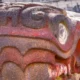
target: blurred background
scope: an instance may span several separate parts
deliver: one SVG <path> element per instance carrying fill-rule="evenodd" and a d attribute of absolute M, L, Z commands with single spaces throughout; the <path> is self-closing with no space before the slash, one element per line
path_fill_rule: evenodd
<path fill-rule="evenodd" d="M 40 2 L 47 3 L 51 5 L 53 5 L 60 8 L 70 11 L 72 11 L 80 13 L 80 0 L 0 0 L 1 4 L 3 2 Z"/>

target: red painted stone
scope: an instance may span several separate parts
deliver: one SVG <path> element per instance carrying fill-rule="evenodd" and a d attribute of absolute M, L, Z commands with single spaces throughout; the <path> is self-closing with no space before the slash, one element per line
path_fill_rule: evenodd
<path fill-rule="evenodd" d="M 0 80 L 54 80 L 57 78 L 55 77 L 61 76 L 63 80 L 68 80 L 73 73 L 80 73 L 80 30 L 80 22 L 76 20 L 72 20 L 72 18 L 69 18 L 67 15 L 66 11 L 63 10 L 46 4 L 36 3 L 3 3 L 0 8 Z"/>

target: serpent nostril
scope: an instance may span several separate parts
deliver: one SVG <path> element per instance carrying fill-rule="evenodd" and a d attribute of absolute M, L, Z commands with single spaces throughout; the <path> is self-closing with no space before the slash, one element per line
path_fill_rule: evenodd
<path fill-rule="evenodd" d="M 35 20 L 42 20 L 44 18 L 45 14 L 44 12 L 40 11 L 36 12 L 33 12 L 32 15 L 32 19 Z"/>
<path fill-rule="evenodd" d="M 45 26 L 45 20 L 46 16 L 45 18 L 45 12 L 44 12 L 40 10 L 41 7 L 38 8 L 40 9 L 34 7 L 32 8 L 28 8 L 22 11 L 21 16 L 21 21 L 24 26 L 30 28 L 37 29 L 41 28 Z"/>

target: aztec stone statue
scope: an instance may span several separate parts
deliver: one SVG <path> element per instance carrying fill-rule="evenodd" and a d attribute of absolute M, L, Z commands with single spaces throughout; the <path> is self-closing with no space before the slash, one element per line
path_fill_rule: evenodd
<path fill-rule="evenodd" d="M 67 12 L 67 11 L 57 8 L 51 5 L 39 3 L 1 3 L 0 6 L 0 80 L 80 80 L 80 19 L 73 19 Z"/>

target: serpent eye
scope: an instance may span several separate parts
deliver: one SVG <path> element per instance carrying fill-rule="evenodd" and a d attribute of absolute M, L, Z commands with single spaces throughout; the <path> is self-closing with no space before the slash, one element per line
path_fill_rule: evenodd
<path fill-rule="evenodd" d="M 62 23 L 59 23 L 59 29 L 58 36 L 57 37 L 59 41 L 61 44 L 65 44 L 67 40 L 69 33 L 68 35 L 68 31 L 66 25 Z"/>
<path fill-rule="evenodd" d="M 59 14 L 55 15 L 57 14 L 54 14 L 50 16 L 51 23 L 50 24 L 50 28 L 53 34 L 60 44 L 64 45 L 67 41 L 70 34 L 70 30 L 72 26 L 71 23 L 70 19 L 67 17 L 63 15 Z"/>

